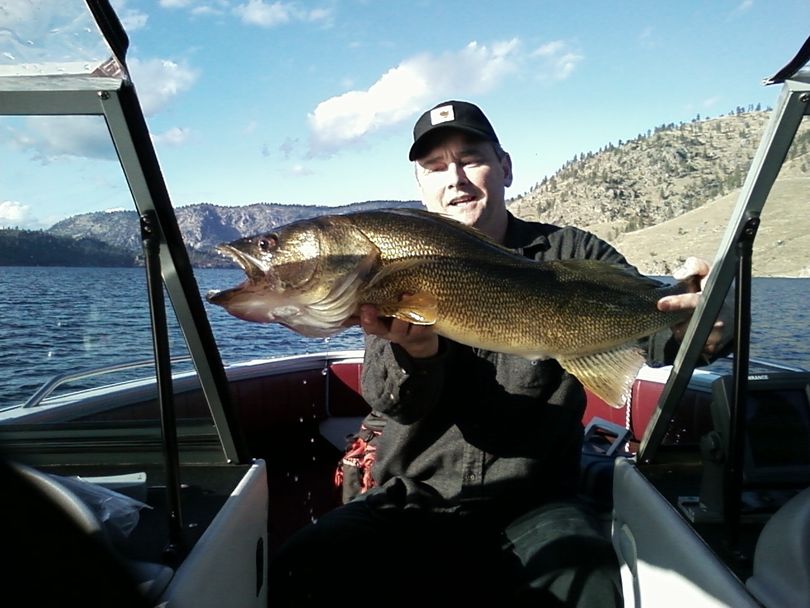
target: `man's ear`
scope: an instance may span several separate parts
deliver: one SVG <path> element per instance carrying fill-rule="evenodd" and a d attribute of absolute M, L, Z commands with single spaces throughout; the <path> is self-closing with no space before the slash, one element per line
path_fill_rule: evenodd
<path fill-rule="evenodd" d="M 422 190 L 422 186 L 420 178 L 419 164 L 416 162 L 414 162 L 414 176 L 417 188 L 421 196 Z"/>
<path fill-rule="evenodd" d="M 512 165 L 511 157 L 509 153 L 505 153 L 501 160 L 501 164 L 503 169 L 504 175 L 504 183 L 505 187 L 511 186 L 513 180 Z"/>

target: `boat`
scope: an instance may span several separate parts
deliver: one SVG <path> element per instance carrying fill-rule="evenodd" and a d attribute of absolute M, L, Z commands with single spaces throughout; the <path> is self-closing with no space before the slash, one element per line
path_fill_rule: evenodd
<path fill-rule="evenodd" d="M 91 116 L 104 122 L 139 216 L 154 357 L 148 361 L 66 373 L 49 379 L 26 401 L 0 410 L 3 492 L 1 524 L 9 565 L 2 570 L 3 591 L 35 605 L 52 601 L 78 601 L 84 605 L 157 606 L 267 606 L 267 565 L 274 551 L 293 532 L 341 503 L 341 489 L 335 483 L 335 472 L 368 409 L 360 390 L 363 350 L 325 349 L 321 352 L 223 364 L 126 62 L 127 36 L 107 0 L 38 2 L 35 48 L 44 49 L 33 61 L 0 63 L 0 116 Z M 621 564 L 625 606 L 703 606 L 761 607 L 810 606 L 810 371 L 750 358 L 751 250 L 770 192 L 797 131 L 810 110 L 810 38 L 795 58 L 767 81 L 782 89 L 714 261 L 714 270 L 673 366 L 641 371 L 628 404 L 616 410 L 589 393 L 585 416 L 581 490 L 598 508 Z M 724 371 L 698 369 L 699 354 L 724 299 L 733 286 L 736 300 L 735 350 Z M 166 315 L 174 314 L 186 344 L 181 357 L 171 351 Z M 145 377 L 105 383 L 106 374 L 145 368 L 154 372 Z M 80 390 L 65 387 L 91 379 L 100 381 Z M 193 363 L 191 370 L 177 371 L 181 358 Z"/>

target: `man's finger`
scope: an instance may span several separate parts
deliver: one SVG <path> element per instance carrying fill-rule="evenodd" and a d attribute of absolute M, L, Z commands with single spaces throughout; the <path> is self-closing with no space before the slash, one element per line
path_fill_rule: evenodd
<path fill-rule="evenodd" d="M 699 294 L 695 293 L 688 293 L 690 294 L 685 294 L 663 297 L 657 303 L 657 309 L 663 312 L 667 312 L 685 310 L 693 310 L 696 308 L 699 301 Z"/>

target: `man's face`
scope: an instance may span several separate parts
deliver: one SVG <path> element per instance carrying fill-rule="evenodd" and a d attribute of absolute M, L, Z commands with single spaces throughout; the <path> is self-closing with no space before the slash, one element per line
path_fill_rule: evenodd
<path fill-rule="evenodd" d="M 493 233 L 503 220 L 505 212 L 505 190 L 512 182 L 511 160 L 507 154 L 499 159 L 491 142 L 472 138 L 459 131 L 449 129 L 417 160 L 416 173 L 424 204 L 429 211 L 445 214 L 495 237 L 501 236 Z"/>

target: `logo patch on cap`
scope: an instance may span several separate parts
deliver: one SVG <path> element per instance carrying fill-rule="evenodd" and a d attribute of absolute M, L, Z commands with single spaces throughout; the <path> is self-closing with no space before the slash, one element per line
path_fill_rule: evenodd
<path fill-rule="evenodd" d="M 430 111 L 430 117 L 431 125 L 435 125 L 455 120 L 453 105 L 446 105 L 435 108 Z"/>

